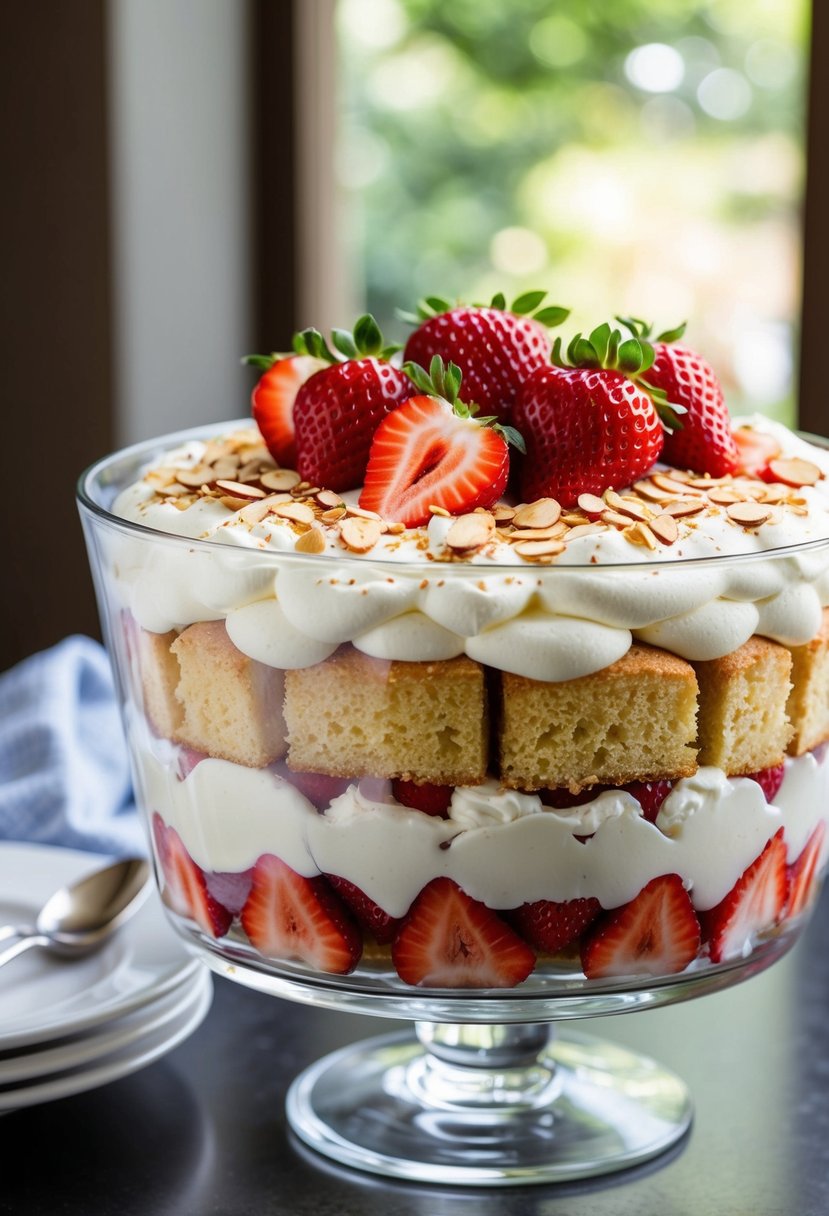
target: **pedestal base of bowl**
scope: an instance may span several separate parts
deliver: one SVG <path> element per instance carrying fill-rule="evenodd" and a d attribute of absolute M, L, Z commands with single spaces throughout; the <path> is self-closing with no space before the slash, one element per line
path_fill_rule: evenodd
<path fill-rule="evenodd" d="M 479 1186 L 515 1186 L 595 1177 L 646 1162 L 674 1146 L 690 1127 L 693 1107 L 685 1083 L 653 1060 L 603 1040 L 569 1031 L 552 1034 L 549 1025 L 461 1025 L 417 1023 L 415 1032 L 376 1037 L 331 1053 L 304 1071 L 291 1086 L 286 1104 L 293 1131 L 310 1147 L 337 1162 L 375 1174 L 421 1182 Z"/>

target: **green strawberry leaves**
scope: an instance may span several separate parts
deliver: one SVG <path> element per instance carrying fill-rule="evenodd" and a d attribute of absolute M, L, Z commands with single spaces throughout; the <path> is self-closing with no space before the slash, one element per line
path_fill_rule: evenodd
<path fill-rule="evenodd" d="M 411 361 L 404 363 L 402 369 L 422 393 L 444 400 L 458 417 L 473 419 L 477 424 L 490 427 L 500 435 L 507 444 L 526 455 L 526 446 L 523 438 L 516 428 L 499 423 L 496 415 L 479 417 L 479 406 L 473 403 L 465 403 L 459 397 L 462 374 L 461 369 L 451 361 L 445 365 L 440 355 L 433 355 L 428 372 L 420 365 Z"/>
<path fill-rule="evenodd" d="M 586 337 L 578 332 L 564 351 L 561 339 L 557 338 L 553 346 L 552 361 L 555 366 L 569 368 L 616 370 L 624 374 L 648 393 L 665 428 L 670 431 L 683 428 L 680 415 L 687 412 L 684 406 L 669 401 L 664 391 L 648 383 L 644 376 L 653 365 L 656 355 L 654 345 L 645 337 L 651 327 L 634 318 L 617 318 L 633 335 L 626 339 L 619 329 L 612 328 L 607 322 L 597 327 Z M 672 332 L 681 335 L 685 325 Z M 660 336 L 656 341 L 671 340 Z"/>
<path fill-rule="evenodd" d="M 550 305 L 540 308 L 548 292 L 541 290 L 534 290 L 520 294 L 509 306 L 503 292 L 496 293 L 488 305 L 476 303 L 469 306 L 475 308 L 487 307 L 512 313 L 519 316 L 527 316 L 546 327 L 551 328 L 562 324 L 570 314 L 570 310 L 557 305 Z M 397 310 L 398 318 L 410 324 L 419 325 L 424 321 L 465 305 L 460 301 L 453 302 L 438 296 L 427 296 L 418 301 L 415 312 Z"/>
<path fill-rule="evenodd" d="M 401 344 L 385 344 L 381 330 L 373 316 L 366 314 L 359 318 L 352 332 L 335 327 L 331 334 L 331 342 L 337 353 L 333 352 L 318 329 L 311 327 L 294 334 L 293 350 L 296 354 L 312 356 L 326 361 L 332 364 L 346 360 L 374 357 L 385 360 L 401 349 Z"/>

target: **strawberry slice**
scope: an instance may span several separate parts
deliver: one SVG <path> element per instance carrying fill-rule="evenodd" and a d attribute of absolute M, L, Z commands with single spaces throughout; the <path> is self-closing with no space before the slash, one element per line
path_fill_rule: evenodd
<path fill-rule="evenodd" d="M 248 897 L 251 889 L 253 872 L 250 868 L 244 871 L 237 872 L 227 871 L 205 871 L 204 876 L 207 889 L 212 898 L 225 908 L 234 916 L 238 916 Z"/>
<path fill-rule="evenodd" d="M 286 768 L 283 774 L 286 780 L 292 784 L 319 810 L 325 810 L 335 798 L 343 794 L 350 784 L 349 779 L 331 776 L 327 774 L 294 771 Z"/>
<path fill-rule="evenodd" d="M 322 877 L 307 878 L 300 875 L 273 854 L 263 854 L 254 867 L 250 894 L 241 912 L 242 925 L 252 945 L 269 958 L 301 961 L 320 971 L 337 974 L 349 973 L 356 965 L 362 953 L 362 942 L 359 930 L 347 910 Z"/>
<path fill-rule="evenodd" d="M 631 782 L 621 787 L 635 797 L 642 808 L 644 818 L 654 824 L 663 803 L 673 787 L 673 782 L 669 780 L 659 780 L 646 782 Z"/>
<path fill-rule="evenodd" d="M 700 914 L 703 938 L 709 945 L 711 961 L 716 963 L 744 955 L 749 951 L 752 935 L 772 928 L 781 918 L 787 899 L 786 850 L 782 827 L 767 844 L 759 856 L 743 873 L 733 888 L 717 906 Z"/>
<path fill-rule="evenodd" d="M 683 971 L 696 957 L 700 947 L 700 927 L 689 896 L 678 874 L 667 874 L 651 880 L 631 902 L 602 916 L 587 932 L 581 948 L 582 967 L 587 978 L 632 977 L 639 975 L 661 976 Z"/>
<path fill-rule="evenodd" d="M 733 437 L 737 450 L 738 471 L 750 476 L 764 476 L 771 460 L 780 455 L 781 451 L 779 443 L 770 435 L 744 427 L 733 429 Z"/>
<path fill-rule="evenodd" d="M 227 933 L 233 919 L 232 913 L 211 894 L 207 884 L 205 873 L 190 856 L 176 830 L 166 825 L 157 811 L 153 816 L 152 827 L 157 859 L 164 878 L 164 894 L 169 905 L 179 914 L 194 920 L 205 933 L 215 938 L 220 937 Z"/>
<path fill-rule="evenodd" d="M 781 786 L 785 770 L 784 764 L 780 764 L 745 776 L 759 784 L 764 793 L 767 802 L 772 803 Z"/>
<path fill-rule="evenodd" d="M 402 918 L 394 918 L 389 915 L 360 888 L 348 880 L 336 875 L 326 874 L 325 876 L 330 885 L 351 911 L 362 928 L 371 933 L 378 944 L 385 945 L 392 942 L 402 922 Z"/>
<path fill-rule="evenodd" d="M 522 982 L 534 969 L 535 955 L 528 945 L 494 912 L 462 891 L 452 880 L 442 877 L 432 881 L 421 891 L 406 917 L 392 947 L 392 958 L 400 978 L 408 984 L 435 987 L 475 988 L 512 987 Z"/>
<path fill-rule="evenodd" d="M 536 950 L 554 953 L 567 947 L 577 940 L 602 911 L 601 905 L 597 899 L 591 897 L 574 899 L 562 902 L 543 900 L 527 903 L 507 914 L 508 921 L 525 940 Z"/>
<path fill-rule="evenodd" d="M 359 500 L 360 506 L 412 527 L 429 523 L 432 505 L 440 507 L 456 516 L 493 505 L 505 490 L 509 471 L 508 441 L 522 447 L 522 439 L 512 428 L 499 425 L 494 417 L 476 419 L 476 407 L 467 406 L 457 398 L 462 374 L 451 362 L 445 370 L 439 356 L 434 357 L 429 374 L 415 364 L 405 364 L 405 369 L 422 392 L 390 412 L 376 430 L 369 455 L 364 487 Z"/>
<path fill-rule="evenodd" d="M 316 373 L 328 365 L 325 360 L 308 355 L 294 355 L 286 357 L 268 356 L 249 356 L 247 362 L 266 369 L 252 391 L 251 400 L 253 417 L 272 456 L 279 466 L 295 468 L 297 457 L 293 409 L 296 396 L 301 386 Z"/>
<path fill-rule="evenodd" d="M 395 778 L 392 783 L 392 791 L 396 802 L 434 817 L 448 818 L 448 810 L 454 790 L 453 786 L 424 783 L 420 784 Z"/>
<path fill-rule="evenodd" d="M 786 869 L 789 886 L 788 904 L 786 910 L 786 916 L 791 917 L 798 915 L 807 908 L 815 892 L 818 867 L 826 833 L 826 821 L 821 821 L 812 832 L 804 848 L 795 862 Z"/>

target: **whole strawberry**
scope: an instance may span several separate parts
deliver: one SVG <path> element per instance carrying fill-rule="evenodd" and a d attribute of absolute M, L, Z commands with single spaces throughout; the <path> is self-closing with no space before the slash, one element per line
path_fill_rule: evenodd
<path fill-rule="evenodd" d="M 324 366 L 302 384 L 297 391 L 292 411 L 297 455 L 296 468 L 303 480 L 338 492 L 356 488 L 363 482 L 374 433 L 386 414 L 415 393 L 410 378 L 388 361 L 396 347 L 384 346 L 382 335 L 374 319 L 366 314 L 356 323 L 353 334 L 338 329 L 332 332 L 332 342 L 338 354 L 333 353 L 317 330 L 304 330 L 294 339 L 297 351 L 324 361 Z"/>
<path fill-rule="evenodd" d="M 272 354 L 267 356 L 249 355 L 242 361 L 259 368 L 263 373 L 252 391 L 251 400 L 253 417 L 271 455 L 279 466 L 294 468 L 297 457 L 293 409 L 298 389 L 314 374 L 327 366 L 326 361 L 307 354 Z"/>
<path fill-rule="evenodd" d="M 655 402 L 652 394 L 636 380 L 650 368 L 654 353 L 651 345 L 634 337 L 623 342 L 620 332 L 605 324 L 593 330 L 587 339 L 578 334 L 569 345 L 565 359 L 558 340 L 553 351 L 554 364 L 537 369 L 522 385 L 514 408 L 514 423 L 526 443 L 526 454 L 521 467 L 521 493 L 527 501 L 550 495 L 566 507 L 574 506 L 581 493 L 601 494 L 608 488 L 621 488 L 644 475 L 661 455 L 664 436 L 660 410 L 671 423 L 676 422 L 670 406 L 663 401 Z"/>
<path fill-rule="evenodd" d="M 437 297 L 429 297 L 419 303 L 417 315 L 407 318 L 420 323 L 406 343 L 404 359 L 428 367 L 436 354 L 446 363 L 451 361 L 461 369 L 466 400 L 478 405 L 482 413 L 495 416 L 500 422 L 509 423 L 518 389 L 531 372 L 549 361 L 552 346 L 546 327 L 560 324 L 568 316 L 568 310 L 555 306 L 539 308 L 546 293 L 536 290 L 518 297 L 508 309 L 503 295 L 495 295 L 489 307 L 460 305 L 453 307 L 451 303 Z"/>
<path fill-rule="evenodd" d="M 718 378 L 709 364 L 696 352 L 677 340 L 683 336 L 685 323 L 673 330 L 664 332 L 652 340 L 655 356 L 647 375 L 648 384 L 664 393 L 671 402 L 686 407 L 680 423 L 665 439 L 663 458 L 675 467 L 717 477 L 735 472 L 739 464 L 739 452 L 732 433 L 731 421 Z M 651 326 L 635 319 L 626 319 L 625 323 L 639 339 L 649 339 Z"/>

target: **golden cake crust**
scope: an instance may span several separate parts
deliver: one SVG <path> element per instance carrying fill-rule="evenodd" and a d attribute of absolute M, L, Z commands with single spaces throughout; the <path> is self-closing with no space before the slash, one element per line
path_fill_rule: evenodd
<path fill-rule="evenodd" d="M 788 749 L 791 755 L 799 756 L 829 740 L 829 608 L 824 608 L 821 627 L 816 636 L 809 642 L 801 646 L 790 648 L 792 659 L 792 690 L 788 700 L 787 711 L 794 732 Z"/>

